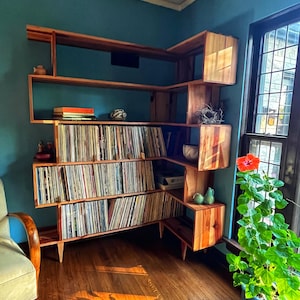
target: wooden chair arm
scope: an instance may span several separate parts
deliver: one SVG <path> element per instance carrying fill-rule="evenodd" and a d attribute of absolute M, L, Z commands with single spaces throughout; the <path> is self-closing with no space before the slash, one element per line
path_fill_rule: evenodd
<path fill-rule="evenodd" d="M 26 231 L 29 248 L 29 253 L 30 259 L 36 270 L 36 275 L 37 283 L 39 282 L 38 281 L 40 270 L 41 255 L 40 246 L 40 241 L 38 231 L 34 221 L 31 217 L 25 213 L 19 212 L 15 212 L 17 213 L 8 213 L 8 216 L 11 217 L 17 218 L 23 225 Z"/>

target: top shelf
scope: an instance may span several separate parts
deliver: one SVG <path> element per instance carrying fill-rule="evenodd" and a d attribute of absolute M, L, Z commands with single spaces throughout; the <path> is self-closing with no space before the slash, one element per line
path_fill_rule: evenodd
<path fill-rule="evenodd" d="M 167 49 L 164 49 L 147 46 L 111 39 L 76 33 L 55 29 L 30 25 L 26 25 L 27 33 L 27 39 L 51 43 L 55 37 L 57 44 L 79 47 L 98 50 L 111 52 L 116 51 L 123 51 L 135 53 L 145 57 L 174 61 L 178 60 L 178 55 L 186 56 L 186 54 L 200 49 L 205 43 L 207 35 L 213 34 L 207 31 L 204 31 L 186 40 Z"/>
<path fill-rule="evenodd" d="M 158 48 L 111 39 L 49 28 L 30 25 L 26 26 L 28 40 L 46 42 L 51 45 L 51 55 L 53 62 L 53 75 L 56 76 L 56 46 L 57 44 L 103 51 L 110 52 L 120 52 L 133 53 L 143 57 L 176 62 L 181 64 L 181 68 L 180 73 L 184 73 L 191 69 L 190 63 L 190 59 L 194 60 L 199 53 L 203 54 L 203 82 L 208 83 L 213 83 L 230 85 L 235 83 L 236 79 L 237 49 L 237 40 L 233 37 L 206 31 L 201 32 L 173 46 L 166 49 Z M 191 80 L 190 76 L 184 75 L 184 79 L 179 82 Z M 186 66 L 182 69 L 182 63 Z"/>

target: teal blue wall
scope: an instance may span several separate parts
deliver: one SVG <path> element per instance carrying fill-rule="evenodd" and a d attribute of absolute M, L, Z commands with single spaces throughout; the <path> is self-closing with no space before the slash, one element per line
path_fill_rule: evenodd
<path fill-rule="evenodd" d="M 138 0 L 91 0 L 87 1 L 77 0 L 45 0 L 41 1 L 25 0 L 0 0 L 0 89 L 1 93 L 0 110 L 0 176 L 4 181 L 9 211 L 24 211 L 32 215 L 38 226 L 46 226 L 55 223 L 55 209 L 35 209 L 33 204 L 32 175 L 31 166 L 37 143 L 40 139 L 51 140 L 52 136 L 52 126 L 29 124 L 27 75 L 32 72 L 32 67 L 38 64 L 49 66 L 49 46 L 27 40 L 25 26 L 30 24 L 123 40 L 158 47 L 168 47 L 184 39 L 205 29 L 232 35 L 239 38 L 239 55 L 237 81 L 235 86 L 222 88 L 222 96 L 226 105 L 226 121 L 233 125 L 231 160 L 231 168 L 216 173 L 216 192 L 227 204 L 226 227 L 225 234 L 230 236 L 230 219 L 232 215 L 232 205 L 234 182 L 234 162 L 237 155 L 237 146 L 239 138 L 240 114 L 243 89 L 243 76 L 246 44 L 249 24 L 274 12 L 299 2 L 288 0 L 282 1 L 278 0 L 250 1 L 224 0 L 197 1 L 182 12 L 178 12 L 145 3 Z M 19 241 L 24 240 L 24 233 L 19 225 L 12 223 L 12 235 Z M 69 58 L 67 54 L 61 54 L 65 61 Z M 120 75 L 123 71 L 119 70 L 118 74 L 111 74 L 112 77 Z M 138 76 L 132 71 L 132 78 Z M 114 100 L 114 105 L 118 105 L 118 100 Z M 81 64 L 86 65 L 84 59 Z"/>

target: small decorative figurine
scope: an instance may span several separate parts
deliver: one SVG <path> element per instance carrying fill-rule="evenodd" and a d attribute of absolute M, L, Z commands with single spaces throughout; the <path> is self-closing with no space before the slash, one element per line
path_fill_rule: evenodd
<path fill-rule="evenodd" d="M 210 187 L 208 187 L 208 189 L 204 197 L 204 203 L 207 204 L 213 204 L 215 200 L 214 195 L 214 189 Z"/>
<path fill-rule="evenodd" d="M 196 193 L 193 195 L 193 199 L 196 204 L 202 204 L 204 201 L 204 196 L 200 193 Z"/>
<path fill-rule="evenodd" d="M 47 145 L 45 145 L 43 141 L 40 141 L 38 144 L 37 151 L 34 158 L 40 161 L 50 161 L 54 159 L 54 150 L 52 142 L 47 142 Z"/>
<path fill-rule="evenodd" d="M 195 123 L 208 124 L 220 124 L 225 121 L 224 120 L 223 117 L 224 117 L 224 113 L 222 108 L 215 109 L 210 105 L 206 105 L 206 106 L 198 111 L 195 112 L 194 117 L 194 121 Z"/>
<path fill-rule="evenodd" d="M 35 67 L 33 67 L 33 73 L 37 75 L 46 75 L 46 69 L 42 66 L 44 65 L 39 65 Z"/>
<path fill-rule="evenodd" d="M 117 109 L 113 110 L 110 114 L 110 118 L 113 120 L 117 120 L 124 121 L 126 119 L 127 115 L 127 113 L 123 110 L 125 109 Z"/>

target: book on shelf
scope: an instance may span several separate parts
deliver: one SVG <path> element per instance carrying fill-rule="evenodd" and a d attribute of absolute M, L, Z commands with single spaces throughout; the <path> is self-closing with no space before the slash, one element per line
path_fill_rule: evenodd
<path fill-rule="evenodd" d="M 54 107 L 53 110 L 53 117 L 54 119 L 65 120 L 95 120 L 96 118 L 94 114 L 94 108 L 76 107 Z"/>
<path fill-rule="evenodd" d="M 156 172 L 155 177 L 157 184 L 160 189 L 165 190 L 176 189 L 183 188 L 184 184 L 184 175 L 180 173 L 173 170 L 166 170 L 162 171 Z"/>
<path fill-rule="evenodd" d="M 80 107 L 54 107 L 53 110 L 54 113 L 63 113 L 86 114 L 94 115 L 94 108 Z"/>
<path fill-rule="evenodd" d="M 86 114 L 77 114 L 67 113 L 69 114 L 61 113 L 63 114 L 57 113 L 53 113 L 53 118 L 57 120 L 75 120 L 79 121 L 84 120 L 96 120 L 96 117 L 94 115 Z"/>

